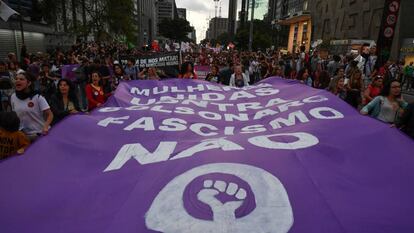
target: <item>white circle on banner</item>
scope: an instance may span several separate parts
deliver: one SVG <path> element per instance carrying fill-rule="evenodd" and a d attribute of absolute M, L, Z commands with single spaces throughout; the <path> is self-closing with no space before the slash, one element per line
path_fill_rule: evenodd
<path fill-rule="evenodd" d="M 389 6 L 389 10 L 393 13 L 397 12 L 399 9 L 399 2 L 395 1 L 394 1 L 392 2 L 391 2 Z"/>
<path fill-rule="evenodd" d="M 388 38 L 392 37 L 394 33 L 394 29 L 392 27 L 388 27 L 386 28 L 385 28 L 384 32 L 384 36 Z"/>
<path fill-rule="evenodd" d="M 233 163 L 214 163 L 200 166 L 187 171 L 176 177 L 165 186 L 159 193 L 154 200 L 145 216 L 145 222 L 148 229 L 166 233 L 253 233 L 288 233 L 293 224 L 293 211 L 286 190 L 281 182 L 272 174 L 260 168 L 248 165 Z M 189 197 L 184 195 L 187 187 L 191 187 L 191 183 L 200 178 L 204 180 L 202 189 L 197 192 L 193 192 L 198 200 L 210 206 L 213 214 L 213 220 L 205 220 L 197 218 L 187 211 L 184 204 L 189 201 Z M 236 217 L 236 209 L 249 199 L 249 191 L 254 196 L 255 204 L 255 208 L 246 215 L 239 218 Z M 227 195 L 235 197 L 234 201 L 221 202 L 218 197 L 220 195 Z M 209 174 L 220 173 L 218 180 L 205 179 Z M 239 178 L 239 182 L 225 180 L 225 175 L 230 175 Z M 244 182 L 248 184 L 250 190 L 243 188 L 240 182 Z"/>

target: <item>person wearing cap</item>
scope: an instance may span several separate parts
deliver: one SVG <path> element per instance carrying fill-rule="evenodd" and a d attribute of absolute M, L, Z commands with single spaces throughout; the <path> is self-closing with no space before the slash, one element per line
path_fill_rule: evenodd
<path fill-rule="evenodd" d="M 51 124 L 53 120 L 53 114 L 48 103 L 47 103 L 46 99 L 35 91 L 34 90 L 33 85 L 34 77 L 30 74 L 23 71 L 19 71 L 16 78 L 16 91 L 11 97 L 11 102 L 12 110 L 16 112 L 21 121 L 20 128 L 28 137 L 32 141 L 36 140 L 38 136 L 43 135 L 47 135 Z"/>

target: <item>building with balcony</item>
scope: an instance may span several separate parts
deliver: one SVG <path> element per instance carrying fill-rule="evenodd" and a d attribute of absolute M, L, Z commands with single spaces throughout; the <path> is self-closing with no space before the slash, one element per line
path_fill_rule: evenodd
<path fill-rule="evenodd" d="M 312 30 L 312 22 L 311 15 L 308 8 L 309 4 L 309 0 L 273 0 L 272 2 L 276 8 L 273 13 L 276 18 L 276 23 L 282 26 L 287 26 L 289 29 L 288 44 L 287 49 L 289 53 L 294 53 L 299 51 L 300 47 L 304 46 L 306 51 L 310 50 Z"/>

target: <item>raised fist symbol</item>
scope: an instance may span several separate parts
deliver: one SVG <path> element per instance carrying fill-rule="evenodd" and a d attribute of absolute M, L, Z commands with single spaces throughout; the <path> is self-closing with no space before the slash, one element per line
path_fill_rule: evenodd
<path fill-rule="evenodd" d="M 287 193 L 280 181 L 267 171 L 253 166 L 230 163 L 219 163 L 200 166 L 192 169 L 176 177 L 163 188 L 154 200 L 145 217 L 146 225 L 148 229 L 166 233 L 252 233 L 287 233 L 293 224 L 293 214 Z M 194 194 L 199 202 L 211 208 L 213 218 L 208 220 L 195 217 L 187 211 L 185 204 L 188 200 L 188 195 L 184 195 L 187 186 L 191 187 L 192 181 L 202 178 L 200 185 Z M 239 208 L 243 211 L 243 207 L 252 197 L 256 206 L 245 215 L 236 217 L 236 212 Z M 236 177 L 249 186 L 248 190 L 235 182 L 224 179 L 227 174 Z M 219 178 L 204 179 L 204 177 L 213 174 L 221 174 Z M 194 213 L 197 209 L 189 211 Z M 222 196 L 226 197 L 224 202 Z"/>
<path fill-rule="evenodd" d="M 242 204 L 247 195 L 247 193 L 243 188 L 239 188 L 237 184 L 233 183 L 229 183 L 227 186 L 227 183 L 223 181 L 215 181 L 213 186 L 213 180 L 205 180 L 204 183 L 204 188 L 198 193 L 197 198 L 202 202 L 210 206 L 213 212 L 213 218 L 214 222 L 223 222 L 228 223 L 236 221 L 235 212 Z M 236 201 L 231 201 L 223 203 L 215 197 L 217 195 L 224 192 L 228 195 L 233 196 L 238 200 Z"/>

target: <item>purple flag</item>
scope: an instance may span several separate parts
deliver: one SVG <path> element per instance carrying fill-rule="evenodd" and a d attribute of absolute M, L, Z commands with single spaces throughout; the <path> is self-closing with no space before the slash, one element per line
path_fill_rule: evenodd
<path fill-rule="evenodd" d="M 264 233 L 346 233 L 414 232 L 414 172 L 413 141 L 388 125 L 361 115 L 341 100 L 325 91 L 310 88 L 295 81 L 272 78 L 250 87 L 239 89 L 194 80 L 142 81 L 122 82 L 113 97 L 102 107 L 87 115 L 70 116 L 52 129 L 49 135 L 39 140 L 23 155 L 0 162 L 0 231 L 7 233 L 41 232 L 46 233 L 84 233 L 97 232 L 138 233 L 145 232 L 188 233 L 211 232 Z"/>
<path fill-rule="evenodd" d="M 61 71 L 62 78 L 71 80 L 72 81 L 76 81 L 76 70 L 81 66 L 78 64 L 74 64 L 72 65 L 66 65 L 62 66 Z"/>

